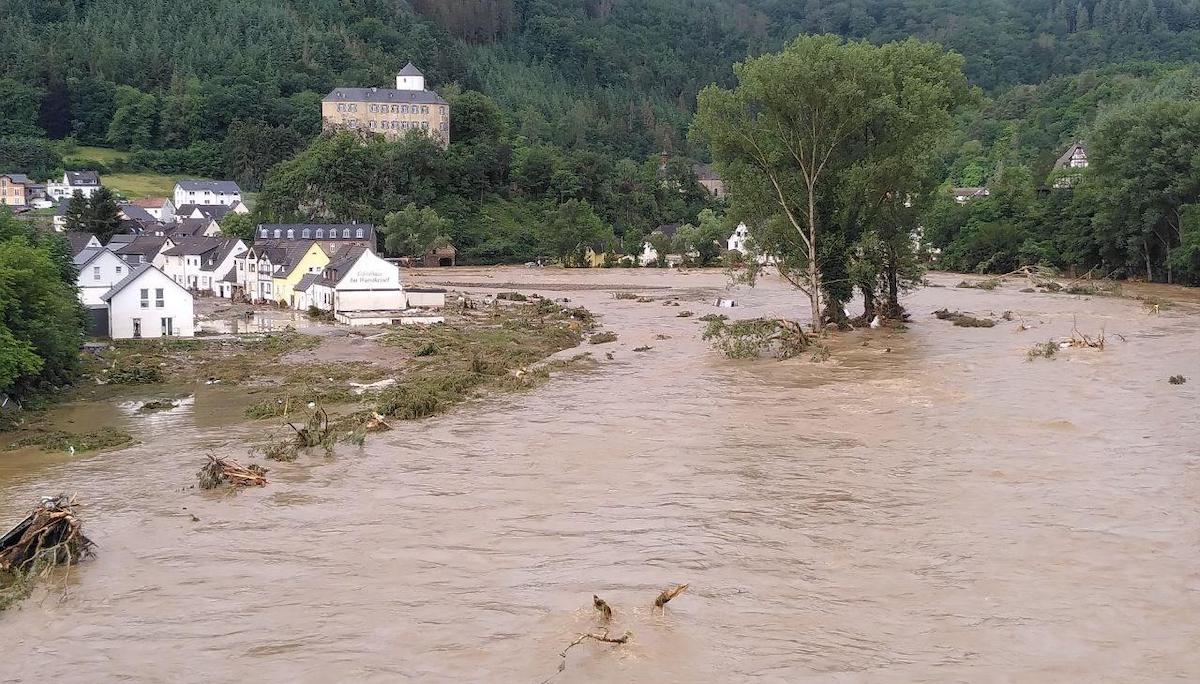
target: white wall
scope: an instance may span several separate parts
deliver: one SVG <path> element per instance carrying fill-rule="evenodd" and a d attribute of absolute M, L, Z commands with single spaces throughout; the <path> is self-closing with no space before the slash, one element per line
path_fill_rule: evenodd
<path fill-rule="evenodd" d="M 335 311 L 393 310 L 405 308 L 405 295 L 401 284 L 399 267 L 379 257 L 370 251 L 365 251 L 336 286 L 337 294 Z"/>
<path fill-rule="evenodd" d="M 192 295 L 176 284 L 162 272 L 154 268 L 149 268 L 109 300 L 109 332 L 112 339 L 128 339 L 134 337 L 134 319 L 141 319 L 141 338 L 162 337 L 162 318 L 171 318 L 174 336 L 189 337 L 194 336 L 194 315 Z M 142 306 L 141 290 L 147 290 L 146 307 Z M 161 307 L 156 292 L 161 289 L 163 294 Z"/>
<path fill-rule="evenodd" d="M 114 285 L 128 275 L 131 267 L 118 256 L 109 250 L 103 250 L 89 263 L 81 268 L 77 280 L 80 300 L 84 306 L 104 305 L 100 297 L 108 291 Z"/>
<path fill-rule="evenodd" d="M 242 198 L 240 192 L 214 192 L 210 190 L 187 191 L 177 184 L 173 194 L 173 204 L 177 207 L 187 204 L 210 205 L 222 205 L 227 206 L 231 205 L 236 201 L 240 202 Z"/>

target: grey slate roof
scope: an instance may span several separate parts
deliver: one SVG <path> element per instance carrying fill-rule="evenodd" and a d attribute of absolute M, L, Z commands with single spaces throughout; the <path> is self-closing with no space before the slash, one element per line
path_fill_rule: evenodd
<path fill-rule="evenodd" d="M 198 209 L 201 212 L 202 216 L 216 220 L 220 220 L 231 210 L 231 206 L 221 205 L 184 204 L 176 209 L 176 216 L 182 217 L 189 216 Z"/>
<path fill-rule="evenodd" d="M 172 238 L 177 237 L 193 237 L 202 236 L 209 226 L 212 220 L 208 218 L 201 218 L 199 219 L 184 219 L 177 222 L 174 226 L 169 229 L 169 233 Z"/>
<path fill-rule="evenodd" d="M 321 281 L 323 285 L 336 286 L 347 275 L 350 269 L 367 250 L 362 246 L 354 246 L 341 251 L 327 263 L 322 273 Z"/>
<path fill-rule="evenodd" d="M 91 233 L 80 231 L 68 231 L 63 234 L 70 245 L 73 254 L 77 254 L 83 250 L 92 240 L 95 236 Z"/>
<path fill-rule="evenodd" d="M 333 90 L 323 98 L 323 102 L 374 102 L 402 104 L 410 103 L 444 105 L 449 104 L 442 97 L 433 91 L 425 90 L 400 90 L 381 88 L 338 87 Z"/>
<path fill-rule="evenodd" d="M 662 224 L 657 226 L 654 232 L 659 232 L 669 238 L 674 236 L 679 228 L 679 224 Z"/>
<path fill-rule="evenodd" d="M 237 246 L 240 242 L 239 238 L 230 237 L 229 238 L 219 239 L 219 245 L 216 249 L 205 254 L 201 266 L 201 271 L 214 271 L 228 256 Z"/>
<path fill-rule="evenodd" d="M 101 185 L 97 171 L 86 170 L 88 171 L 70 171 L 66 172 L 66 180 L 71 187 L 97 186 Z"/>
<path fill-rule="evenodd" d="M 106 249 L 103 247 L 88 247 L 75 254 L 73 258 L 73 262 L 76 268 L 82 268 L 85 266 L 100 253 Z"/>
<path fill-rule="evenodd" d="M 1076 141 L 1067 147 L 1066 151 L 1057 159 L 1053 167 L 1055 169 L 1060 169 L 1069 168 L 1069 163 L 1077 150 L 1083 153 L 1085 160 L 1087 156 L 1086 148 L 1081 141 Z"/>
<path fill-rule="evenodd" d="M 398 73 L 399 76 L 419 76 L 423 77 L 423 73 L 410 61 Z"/>
<path fill-rule="evenodd" d="M 119 208 L 129 219 L 143 223 L 155 223 L 158 221 L 150 213 L 143 208 L 132 204 L 122 204 Z"/>
<path fill-rule="evenodd" d="M 221 247 L 221 240 L 213 237 L 200 237 L 178 238 L 172 237 L 172 241 L 175 246 L 161 253 L 166 256 L 204 255 L 212 251 Z"/>
<path fill-rule="evenodd" d="M 240 193 L 240 187 L 233 181 L 186 180 L 181 180 L 177 182 L 177 187 L 185 191 L 206 191 L 232 193 Z"/>
<path fill-rule="evenodd" d="M 303 276 L 293 289 L 296 291 L 307 292 L 311 285 L 321 279 L 321 274 L 313 273 L 308 273 Z"/>
<path fill-rule="evenodd" d="M 363 241 L 372 246 L 375 244 L 375 228 L 373 224 L 360 223 L 358 224 L 259 224 L 256 228 L 256 242 L 267 240 L 316 241 L 338 241 L 342 240 Z M 308 238 L 303 237 L 303 229 L 311 230 Z M 358 228 L 363 230 L 363 238 L 356 237 Z M 287 238 L 288 230 L 293 230 L 293 238 Z M 323 231 L 322 237 L 316 237 L 318 228 Z M 275 237 L 275 229 L 280 231 L 279 237 Z M 337 234 L 331 234 L 330 230 L 335 230 Z M 348 229 L 348 237 L 343 237 Z"/>
<path fill-rule="evenodd" d="M 119 255 L 123 257 L 131 255 L 143 255 L 147 262 L 152 261 L 163 248 L 167 240 L 165 236 L 139 235 L 132 240 L 118 246 L 114 251 Z"/>
<path fill-rule="evenodd" d="M 6 176 L 16 183 L 27 184 L 31 182 L 27 175 L 23 174 L 13 173 L 0 173 L 1 176 Z"/>

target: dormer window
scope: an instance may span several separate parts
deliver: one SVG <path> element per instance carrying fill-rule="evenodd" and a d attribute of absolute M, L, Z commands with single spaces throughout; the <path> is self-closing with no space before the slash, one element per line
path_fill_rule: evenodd
<path fill-rule="evenodd" d="M 260 237 L 265 238 L 269 237 L 268 236 L 268 231 L 266 228 L 262 228 L 260 232 Z"/>
<path fill-rule="evenodd" d="M 361 240 L 364 236 L 364 232 L 363 228 L 357 228 L 355 231 L 355 237 Z"/>
<path fill-rule="evenodd" d="M 282 234 L 282 230 L 278 228 L 274 230 L 274 238 L 278 239 L 279 238 L 280 238 Z"/>
<path fill-rule="evenodd" d="M 294 239 L 295 236 L 294 229 L 288 229 L 287 232 L 287 238 L 290 239 Z"/>
<path fill-rule="evenodd" d="M 305 240 L 306 239 L 310 238 L 311 231 L 307 228 L 305 228 L 302 232 L 302 236 Z"/>
<path fill-rule="evenodd" d="M 323 239 L 324 237 L 324 230 L 320 228 L 319 227 L 316 231 L 316 238 L 319 239 Z"/>
<path fill-rule="evenodd" d="M 342 238 L 345 239 L 349 239 L 350 237 L 350 229 L 345 227 L 342 231 Z"/>

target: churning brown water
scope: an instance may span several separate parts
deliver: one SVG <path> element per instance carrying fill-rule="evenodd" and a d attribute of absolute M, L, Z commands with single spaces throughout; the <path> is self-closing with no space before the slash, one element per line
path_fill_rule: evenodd
<path fill-rule="evenodd" d="M 531 394 L 479 402 L 433 420 L 403 424 L 356 450 L 272 466 L 270 486 L 228 497 L 189 489 L 206 448 L 239 455 L 234 441 L 263 428 L 241 422 L 231 390 L 198 391 L 194 404 L 146 418 L 129 417 L 128 407 L 77 407 L 62 414 L 82 424 L 114 418 L 138 427 L 139 447 L 90 457 L 0 455 L 0 521 L 15 521 L 41 493 L 78 492 L 100 555 L 0 618 L 0 681 L 240 681 L 623 682 L 1064 682 L 1196 680 L 1200 675 L 1200 320 L 1192 303 L 1151 315 L 1133 300 L 929 287 L 906 298 L 915 322 L 907 332 L 862 331 L 838 339 L 831 363 L 724 360 L 699 341 L 700 322 L 675 316 L 682 308 L 708 314 L 723 284 L 720 274 L 669 275 L 655 271 L 532 272 L 513 269 L 452 272 L 462 282 L 527 283 L 526 290 L 565 296 L 598 312 L 620 342 L 588 349 L 602 359 L 597 370 L 559 377 Z M 581 644 L 558 675 L 559 651 L 579 633 L 597 628 L 589 605 L 594 591 L 615 606 L 614 630 L 635 633 L 627 646 Z M 737 316 L 804 315 L 801 296 L 774 282 L 738 292 Z M 1108 331 L 1108 350 L 1066 350 L 1053 360 L 1025 361 L 1032 343 L 1071 333 L 1074 315 L 1082 332 Z M 929 315 L 940 306 L 1015 316 L 991 329 L 956 328 Z M 684 300 L 681 308 L 612 299 L 618 284 L 666 288 L 645 293 Z M 659 590 L 682 581 L 692 588 L 660 614 L 648 607 Z M 1166 383 L 1177 372 L 1192 379 L 1180 387 Z"/>

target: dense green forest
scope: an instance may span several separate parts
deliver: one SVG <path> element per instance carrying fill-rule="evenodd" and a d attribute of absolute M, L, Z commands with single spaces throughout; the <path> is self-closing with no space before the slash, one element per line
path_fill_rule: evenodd
<path fill-rule="evenodd" d="M 1096 221 L 1138 222 L 1058 193 L 1043 193 L 1053 160 L 1072 139 L 1088 139 L 1103 117 L 1158 101 L 1195 102 L 1200 93 L 1200 0 L 739 0 L 297 0 L 283 3 L 258 0 L 0 0 L 0 169 L 46 175 L 64 165 L 59 139 L 132 151 L 122 168 L 235 179 L 251 191 L 267 187 L 263 218 L 333 217 L 380 221 L 410 204 L 432 207 L 450 221 L 449 232 L 468 261 L 527 259 L 547 252 L 531 227 L 569 201 L 584 202 L 605 226 L 599 235 L 631 246 L 658 223 L 694 222 L 708 203 L 692 193 L 686 160 L 706 160 L 710 152 L 687 138 L 698 91 L 708 84 L 732 85 L 732 63 L 779 49 L 800 33 L 831 33 L 878 43 L 916 36 L 962 54 L 967 80 L 979 89 L 978 105 L 961 112 L 941 151 L 940 175 L 950 185 L 984 185 L 1026 177 L 1031 200 L 1017 210 L 992 197 L 968 208 L 941 207 L 926 231 L 950 267 L 987 270 L 1030 259 L 1166 280 L 1173 250 L 1186 242 L 1182 226 L 1171 239 L 1162 227 L 1094 225 Z M 321 173 L 315 161 L 332 142 L 313 142 L 320 130 L 319 99 L 335 85 L 387 85 L 409 59 L 424 69 L 430 84 L 453 102 L 453 144 L 449 151 L 423 150 L 429 178 L 389 177 L 376 194 L 345 203 L 336 210 L 288 203 L 284 188 L 300 166 Z M 657 158 L 661 150 L 677 161 L 667 173 L 687 192 L 682 199 L 663 192 Z M 1087 213 L 1071 212 L 1069 233 L 1045 225 L 1073 201 Z M 392 168 L 378 160 L 349 174 L 390 173 Z M 412 153 L 405 144 L 388 144 L 393 159 Z M 1175 193 L 1187 204 L 1187 188 Z"/>

